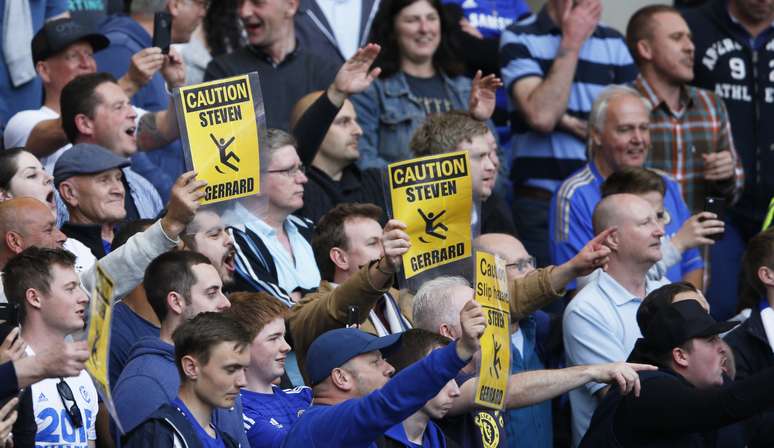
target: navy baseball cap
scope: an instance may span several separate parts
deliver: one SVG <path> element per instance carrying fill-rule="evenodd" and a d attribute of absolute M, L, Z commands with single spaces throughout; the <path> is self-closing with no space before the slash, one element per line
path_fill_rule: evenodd
<path fill-rule="evenodd" d="M 315 385 L 323 381 L 329 376 L 333 369 L 339 367 L 356 356 L 378 350 L 390 349 L 400 341 L 401 333 L 378 337 L 354 328 L 341 328 L 328 331 L 317 337 L 311 345 L 306 356 L 306 367 L 311 385 Z"/>
<path fill-rule="evenodd" d="M 63 50 L 73 43 L 84 40 L 91 44 L 94 52 L 101 50 L 109 46 L 110 42 L 106 36 L 70 18 L 62 18 L 47 22 L 35 35 L 32 40 L 31 45 L 33 60 L 36 64 L 39 61 L 47 59 Z"/>
<path fill-rule="evenodd" d="M 61 182 L 73 176 L 80 175 L 96 174 L 116 168 L 122 168 L 131 165 L 129 160 L 118 156 L 101 146 L 94 144 L 81 143 L 72 146 L 70 149 L 66 150 L 56 162 L 54 170 L 54 183 L 57 188 Z"/>

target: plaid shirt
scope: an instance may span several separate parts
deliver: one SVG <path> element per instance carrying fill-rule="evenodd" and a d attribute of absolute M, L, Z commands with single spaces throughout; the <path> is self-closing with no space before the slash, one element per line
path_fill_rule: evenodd
<path fill-rule="evenodd" d="M 744 178 L 742 163 L 735 150 L 726 108 L 721 98 L 709 91 L 686 85 L 682 91 L 681 102 L 684 106 L 682 111 L 676 113 L 670 110 L 667 104 L 657 96 L 646 80 L 640 74 L 632 85 L 653 105 L 650 128 L 651 144 L 647 166 L 665 171 L 671 175 L 679 184 L 689 209 L 694 213 L 702 210 L 705 196 L 720 196 L 726 198 L 729 204 L 735 202 L 741 194 Z M 704 181 L 704 164 L 702 155 L 730 150 L 736 165 L 734 177 L 723 181 Z"/>

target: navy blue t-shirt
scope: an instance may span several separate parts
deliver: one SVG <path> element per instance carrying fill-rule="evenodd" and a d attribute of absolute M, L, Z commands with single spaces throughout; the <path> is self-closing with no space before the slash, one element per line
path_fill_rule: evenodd
<path fill-rule="evenodd" d="M 112 390 L 125 366 L 128 361 L 131 350 L 135 343 L 141 338 L 146 336 L 159 337 L 160 329 L 153 324 L 147 321 L 141 317 L 132 310 L 123 302 L 117 302 L 113 308 L 113 313 L 111 321 L 111 333 L 109 367 L 108 371 L 110 386 Z"/>

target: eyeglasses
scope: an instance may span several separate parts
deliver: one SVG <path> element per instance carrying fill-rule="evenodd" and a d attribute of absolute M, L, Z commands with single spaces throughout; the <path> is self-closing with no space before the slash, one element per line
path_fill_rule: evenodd
<path fill-rule="evenodd" d="M 306 172 L 306 167 L 302 164 L 300 164 L 286 169 L 272 170 L 268 170 L 267 173 L 274 173 L 281 174 L 290 178 L 294 178 L 298 173 L 305 174 Z"/>
<path fill-rule="evenodd" d="M 512 263 L 506 264 L 506 268 L 510 268 L 512 267 L 516 268 L 520 273 L 530 268 L 534 269 L 536 266 L 536 258 L 532 256 L 528 256 L 530 257 L 520 259 Z"/>
<path fill-rule="evenodd" d="M 75 400 L 71 389 L 64 379 L 60 377 L 60 382 L 56 384 L 57 391 L 72 423 L 74 428 L 79 428 L 83 426 L 83 422 L 81 412 Z M 72 405 L 68 406 L 68 402 L 72 402 Z"/>

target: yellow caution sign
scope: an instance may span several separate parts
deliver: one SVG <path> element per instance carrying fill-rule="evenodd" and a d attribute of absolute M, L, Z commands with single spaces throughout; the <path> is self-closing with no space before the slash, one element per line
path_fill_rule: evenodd
<path fill-rule="evenodd" d="M 403 268 L 407 279 L 425 271 L 469 257 L 471 252 L 472 183 L 469 171 L 469 163 L 466 152 L 457 152 L 420 158 L 389 164 L 388 169 L 393 216 L 407 225 L 407 231 L 413 244 L 408 252 L 403 255 Z"/>
<path fill-rule="evenodd" d="M 249 74 L 183 87 L 175 92 L 178 119 L 188 167 L 197 171 L 199 179 L 207 180 L 203 205 L 247 196 L 259 193 L 260 187 L 259 126 L 256 112 L 259 108 L 260 92 L 256 73 Z"/>
<path fill-rule="evenodd" d="M 90 350 L 90 355 L 85 364 L 86 369 L 93 379 L 95 386 L 105 402 L 119 429 L 122 430 L 122 426 L 119 420 L 111 397 L 108 373 L 108 367 L 110 348 L 111 327 L 112 313 L 113 280 L 102 269 L 98 262 L 96 268 L 96 281 L 90 304 L 87 344 Z"/>
<path fill-rule="evenodd" d="M 475 397 L 475 402 L 479 405 L 495 409 L 504 409 L 508 382 L 510 375 L 510 336 L 509 332 L 510 316 L 510 299 L 505 262 L 500 258 L 488 253 L 476 251 L 476 275 L 475 298 L 482 306 L 487 319 L 487 327 L 481 339 L 481 361 Z"/>

